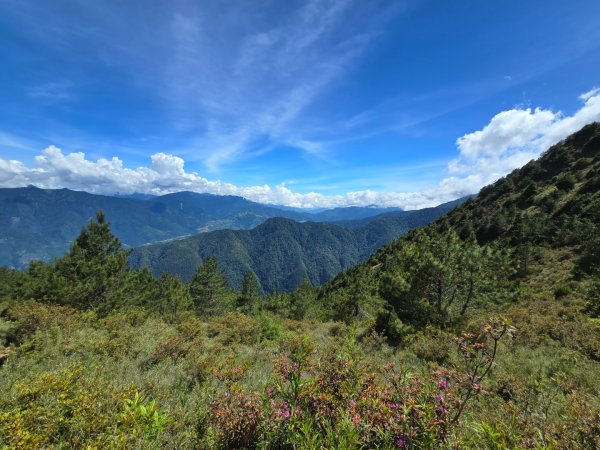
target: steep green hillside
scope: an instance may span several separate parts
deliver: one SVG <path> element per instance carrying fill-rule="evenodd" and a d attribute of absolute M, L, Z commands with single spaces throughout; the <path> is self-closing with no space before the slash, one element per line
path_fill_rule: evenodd
<path fill-rule="evenodd" d="M 344 226 L 312 222 L 299 223 L 288 219 L 271 219 L 251 230 L 222 230 L 205 233 L 189 238 L 135 248 L 129 259 L 133 267 L 148 267 L 156 277 L 164 272 L 178 275 L 185 280 L 190 280 L 197 266 L 208 256 L 214 256 L 229 278 L 232 286 L 239 287 L 246 271 L 255 272 L 264 292 L 275 291 L 290 291 L 298 287 L 303 279 L 307 278 L 315 285 L 320 285 L 342 270 L 364 259 L 382 245 L 404 234 L 410 229 L 429 223 L 456 206 L 458 201 L 432 208 L 407 212 L 401 211 L 388 213 L 362 220 L 357 224 L 353 222 L 343 222 Z"/>
<path fill-rule="evenodd" d="M 384 246 L 365 262 L 340 275 L 323 287 L 320 296 L 329 303 L 343 302 L 353 297 L 359 305 L 355 305 L 354 309 L 373 313 L 387 303 L 386 293 L 392 278 L 412 269 L 401 262 L 409 259 L 414 247 L 428 247 L 430 238 L 445 234 L 444 242 L 431 250 L 442 265 L 451 255 L 451 246 L 460 244 L 451 239 L 461 239 L 477 246 L 491 244 L 493 248 L 512 253 L 514 277 L 526 280 L 534 273 L 541 270 L 549 253 L 566 248 L 571 250 L 562 257 L 569 260 L 572 271 L 567 273 L 562 272 L 549 279 L 545 289 L 551 291 L 555 284 L 571 282 L 588 274 L 597 272 L 600 259 L 600 123 L 588 126 L 551 148 L 541 157 L 481 190 L 478 196 L 468 200 L 419 233 L 411 233 L 408 237 Z M 455 264 L 467 264 L 459 258 Z M 493 270 L 486 275 L 492 276 Z"/>
<path fill-rule="evenodd" d="M 451 213 L 447 218 L 448 224 L 457 230 L 463 237 L 474 232 L 481 243 L 500 239 L 514 244 L 526 240 L 535 243 L 562 245 L 578 244 L 592 236 L 592 230 L 600 219 L 600 124 L 591 124 L 548 150 L 542 157 L 529 163 L 493 184 L 482 189 L 477 197 Z"/>

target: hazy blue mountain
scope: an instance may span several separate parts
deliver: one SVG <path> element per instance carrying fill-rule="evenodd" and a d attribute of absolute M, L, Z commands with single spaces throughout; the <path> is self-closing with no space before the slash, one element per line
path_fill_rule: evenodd
<path fill-rule="evenodd" d="M 359 228 L 375 220 L 382 222 L 386 220 L 397 222 L 403 222 L 408 229 L 414 228 L 420 226 L 426 225 L 468 200 L 471 196 L 466 196 L 461 198 L 433 207 L 416 210 L 405 211 L 400 209 L 388 208 L 375 208 L 381 210 L 393 210 L 390 212 L 386 212 L 371 216 L 366 216 L 362 219 L 330 221 L 330 223 L 349 228 Z"/>
<path fill-rule="evenodd" d="M 222 230 L 204 233 L 188 238 L 136 248 L 129 259 L 133 267 L 148 267 L 155 276 L 165 272 L 178 275 L 185 280 L 190 280 L 196 268 L 206 256 L 214 256 L 234 287 L 239 287 L 245 273 L 250 269 L 255 273 L 264 291 L 289 291 L 295 289 L 305 277 L 315 285 L 323 283 L 341 271 L 365 259 L 381 246 L 403 235 L 416 226 L 425 225 L 445 214 L 462 201 L 461 200 L 434 208 L 427 208 L 420 216 L 418 211 L 387 213 L 357 222 L 344 222 L 345 226 L 327 223 L 309 222 L 300 223 L 286 218 L 273 218 L 251 230 Z"/>
<path fill-rule="evenodd" d="M 341 208 L 313 213 L 264 205 L 235 196 L 222 196 L 189 192 L 182 192 L 155 197 L 144 194 L 135 194 L 123 196 L 105 196 L 64 189 L 48 190 L 31 186 L 23 188 L 0 189 L 0 266 L 25 268 L 32 259 L 49 260 L 64 253 L 81 229 L 98 210 L 104 211 L 111 224 L 112 229 L 125 245 L 133 247 L 220 229 L 251 229 L 273 217 L 283 217 L 301 221 L 323 221 L 344 218 L 363 218 L 378 212 L 378 208 Z"/>
<path fill-rule="evenodd" d="M 117 194 L 112 195 L 113 197 L 140 200 L 148 200 L 158 197 L 155 195 L 142 193 L 122 194 L 117 193 Z"/>
<path fill-rule="evenodd" d="M 313 213 L 312 214 L 311 220 L 319 222 L 334 222 L 348 220 L 358 220 L 376 216 L 385 213 L 402 211 L 402 209 L 392 207 L 384 208 L 372 206 L 363 207 L 354 206 L 350 207 L 343 207 L 331 209 Z"/>
<path fill-rule="evenodd" d="M 24 267 L 33 259 L 49 260 L 64 253 L 81 229 L 98 210 L 103 210 L 110 221 L 113 230 L 126 246 L 138 246 L 146 243 L 161 241 L 209 230 L 224 228 L 240 229 L 251 228 L 271 217 L 282 216 L 303 219 L 301 214 L 269 207 L 237 197 L 184 192 L 146 199 L 117 197 L 97 195 L 65 189 L 47 190 L 30 186 L 25 188 L 0 189 L 0 264 L 20 268 Z"/>

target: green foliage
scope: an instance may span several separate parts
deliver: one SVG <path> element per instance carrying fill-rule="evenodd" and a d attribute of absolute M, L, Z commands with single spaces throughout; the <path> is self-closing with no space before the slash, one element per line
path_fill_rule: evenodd
<path fill-rule="evenodd" d="M 420 231 L 413 233 L 410 240 L 403 241 L 392 257 L 385 261 L 385 273 L 382 278 L 381 291 L 383 298 L 387 300 L 401 320 L 419 326 L 430 324 L 446 327 L 455 325 L 463 319 L 470 308 L 483 302 L 492 290 L 497 297 L 500 292 L 498 288 L 513 274 L 510 261 L 504 254 L 489 247 L 480 247 L 473 238 L 463 242 L 453 230 L 449 230 L 440 236 L 432 236 Z"/>
<path fill-rule="evenodd" d="M 247 314 L 252 314 L 256 313 L 260 310 L 262 301 L 260 294 L 260 286 L 256 277 L 252 271 L 247 271 L 243 281 L 241 293 L 237 299 L 237 307 L 243 312 Z"/>
<path fill-rule="evenodd" d="M 262 334 L 263 329 L 260 323 L 255 319 L 239 312 L 232 312 L 215 317 L 209 323 L 208 330 L 209 336 L 214 338 L 223 344 L 228 345 L 236 343 L 244 343 L 250 345 L 256 344 L 259 340 Z"/>
<path fill-rule="evenodd" d="M 149 402 L 136 390 L 132 399 L 128 398 L 127 390 L 115 392 L 107 396 L 96 384 L 88 384 L 88 379 L 80 380 L 84 371 L 82 365 L 74 365 L 62 370 L 43 373 L 25 383 L 17 383 L 15 388 L 16 394 L 13 399 L 3 401 L 1 405 L 3 410 L 0 414 L 0 437 L 6 445 L 16 449 L 43 448 L 51 446 L 87 447 L 91 448 L 140 446 L 145 442 L 149 444 L 165 431 L 169 424 L 168 415 L 159 409 L 154 401 Z"/>
<path fill-rule="evenodd" d="M 593 238 L 589 239 L 582 244 L 582 250 L 581 255 L 577 261 L 574 270 L 575 275 L 579 276 L 588 275 L 600 275 L 600 236 L 596 235 Z"/>
<path fill-rule="evenodd" d="M 183 312 L 192 310 L 192 300 L 190 294 L 190 288 L 177 277 L 164 272 L 156 282 L 157 287 L 155 297 L 149 300 L 149 306 L 157 311 L 161 314 L 172 317 L 176 317 Z"/>
<path fill-rule="evenodd" d="M 432 326 L 429 326 L 424 329 L 412 334 L 408 335 L 406 342 L 407 347 L 421 360 L 443 364 L 447 363 L 452 354 L 453 340 L 453 336 L 449 333 Z"/>
<path fill-rule="evenodd" d="M 0 267 L 0 301 L 5 300 L 10 300 L 18 298 L 20 290 L 21 292 L 24 285 L 29 281 L 26 273 L 12 269 L 9 269 L 4 267 Z"/>
<path fill-rule="evenodd" d="M 595 280 L 589 290 L 587 294 L 587 301 L 586 310 L 591 316 L 596 318 L 600 317 L 600 280 Z"/>
<path fill-rule="evenodd" d="M 7 345 L 10 341 L 14 340 L 15 335 L 18 328 L 18 324 L 16 322 L 10 321 L 0 317 L 0 346 L 3 347 Z"/>
<path fill-rule="evenodd" d="M 261 341 L 270 341 L 277 340 L 281 335 L 283 331 L 283 327 L 278 323 L 277 318 L 273 316 L 266 313 L 262 313 L 256 317 L 261 327 L 261 332 L 260 337 Z"/>
<path fill-rule="evenodd" d="M 290 316 L 295 319 L 301 319 L 309 315 L 311 310 L 315 307 L 316 293 L 312 285 L 308 279 L 304 279 L 296 291 L 293 292 L 290 296 Z"/>
<path fill-rule="evenodd" d="M 170 423 L 170 420 L 167 413 L 160 410 L 157 405 L 155 400 L 150 401 L 142 394 L 136 390 L 132 398 L 125 398 L 122 406 L 122 410 L 117 416 L 119 427 L 134 430 L 142 435 L 144 439 L 153 440 L 161 433 L 164 432 Z"/>
<path fill-rule="evenodd" d="M 96 220 L 92 219 L 87 227 L 83 228 L 79 236 L 72 245 L 68 254 L 48 266 L 42 263 L 32 264 L 29 271 L 30 277 L 33 281 L 27 288 L 32 297 L 62 304 L 70 305 L 82 308 L 95 308 L 110 302 L 118 301 L 122 287 L 122 282 L 126 274 L 128 250 L 122 249 L 121 243 L 111 232 L 102 212 L 98 212 Z"/>
<path fill-rule="evenodd" d="M 559 299 L 568 295 L 572 293 L 572 287 L 567 284 L 562 283 L 555 286 L 553 291 L 555 299 Z"/>
<path fill-rule="evenodd" d="M 130 271 L 123 260 L 124 251 L 101 216 L 84 229 L 69 254 L 51 264 L 33 263 L 27 273 L 0 269 L 0 441 L 0 448 L 350 448 L 533 448 L 584 449 L 600 447 L 600 308 L 600 289 L 596 272 L 595 233 L 600 222 L 598 189 L 600 126 L 593 124 L 555 147 L 541 158 L 487 188 L 443 220 L 383 247 L 365 262 L 341 274 L 321 288 L 314 288 L 300 269 L 288 272 L 301 286 L 290 294 L 271 292 L 261 300 L 259 282 L 248 272 L 243 292 L 232 293 L 215 259 L 206 257 L 190 285 L 166 273 L 156 280 L 148 270 Z M 480 326 L 486 318 L 500 314 L 508 318 Z M 303 261 L 294 260 L 291 266 L 302 269 Z M 291 253 L 281 253 L 276 260 L 285 260 Z"/>
<path fill-rule="evenodd" d="M 559 189 L 566 191 L 570 191 L 571 190 L 575 187 L 577 182 L 577 178 L 571 173 L 566 173 L 557 179 L 556 183 L 556 187 Z"/>
<path fill-rule="evenodd" d="M 230 296 L 226 277 L 217 266 L 217 260 L 213 257 L 207 257 L 197 269 L 190 283 L 189 289 L 192 301 L 197 314 L 202 315 L 212 315 L 224 312 L 229 308 L 228 302 Z"/>
<path fill-rule="evenodd" d="M 379 311 L 376 317 L 373 330 L 377 333 L 386 337 L 387 341 L 395 345 L 399 344 L 404 337 L 414 331 L 414 327 L 405 323 L 399 318 L 397 313 L 391 305 L 387 305 Z"/>
<path fill-rule="evenodd" d="M 188 238 L 135 248 L 129 260 L 133 267 L 148 267 L 155 276 L 165 272 L 178 275 L 185 281 L 191 280 L 198 266 L 208 257 L 215 257 L 228 278 L 232 287 L 238 289 L 242 287 L 245 275 L 250 271 L 254 273 L 263 293 L 273 290 L 290 292 L 298 288 L 305 277 L 314 285 L 322 284 L 343 270 L 365 259 L 379 247 L 401 236 L 414 227 L 426 225 L 462 202 L 462 199 L 435 207 L 414 211 L 396 211 L 357 221 L 348 221 L 337 223 L 315 223 L 313 218 L 304 223 L 282 218 L 273 218 L 251 230 L 223 230 L 204 233 Z"/>

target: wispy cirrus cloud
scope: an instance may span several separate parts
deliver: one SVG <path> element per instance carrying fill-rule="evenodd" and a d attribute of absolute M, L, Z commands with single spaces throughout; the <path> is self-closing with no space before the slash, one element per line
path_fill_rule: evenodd
<path fill-rule="evenodd" d="M 398 8 L 376 2 L 367 5 L 346 0 L 312 1 L 291 6 L 283 20 L 273 22 L 256 13 L 235 9 L 217 15 L 216 23 L 244 23 L 237 15 L 244 15 L 251 24 L 240 29 L 232 41 L 230 30 L 207 24 L 203 10 L 196 10 L 189 16 L 173 15 L 172 24 L 175 51 L 165 69 L 168 92 L 167 99 L 176 115 L 176 126 L 195 135 L 190 146 L 200 154 L 209 170 L 217 170 L 220 165 L 251 153 L 258 148 L 272 148 L 278 145 L 297 147 L 313 155 L 319 154 L 324 147 L 309 136 L 314 133 L 305 117 L 308 109 L 333 83 L 349 71 L 377 36 L 379 25 L 398 12 Z M 215 47 L 215 42 L 223 42 Z"/>
<path fill-rule="evenodd" d="M 75 98 L 75 95 L 73 91 L 74 87 L 74 83 L 68 80 L 62 80 L 58 81 L 49 81 L 31 87 L 28 92 L 29 97 L 44 102 L 58 102 L 67 101 Z"/>
<path fill-rule="evenodd" d="M 173 136 L 168 145 L 190 161 L 201 162 L 208 171 L 216 172 L 224 164 L 284 146 L 298 148 L 313 156 L 323 153 L 326 144 L 319 144 L 322 126 L 315 127 L 316 106 L 335 84 L 343 81 L 381 33 L 384 25 L 415 1 L 394 2 L 387 0 L 360 2 L 353 0 L 333 0 L 234 2 L 225 7 L 218 1 L 177 0 L 148 8 L 146 2 L 133 1 L 106 6 L 93 2 L 74 2 L 59 0 L 51 6 L 35 2 L 24 4 L 15 0 L 6 0 L 0 8 L 12 23 L 32 31 L 25 38 L 34 46 L 43 48 L 48 57 L 67 62 L 58 73 L 40 73 L 28 93 L 30 100 L 47 103 L 69 100 L 73 94 L 71 88 L 81 82 L 86 84 L 87 92 L 105 93 L 110 96 L 124 95 L 113 90 L 127 85 L 126 95 L 135 95 L 136 103 L 142 97 L 162 120 L 160 124 L 162 136 Z"/>

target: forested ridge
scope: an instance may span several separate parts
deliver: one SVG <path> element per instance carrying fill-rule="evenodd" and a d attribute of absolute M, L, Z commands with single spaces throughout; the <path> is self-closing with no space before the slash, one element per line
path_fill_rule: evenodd
<path fill-rule="evenodd" d="M 305 278 L 313 285 L 320 285 L 347 268 L 365 259 L 384 244 L 394 240 L 416 227 L 428 224 L 462 203 L 464 198 L 435 207 L 412 211 L 389 212 L 359 220 L 329 223 L 305 222 L 301 223 L 287 218 L 272 218 L 251 230 L 218 230 L 178 240 L 135 248 L 129 258 L 132 267 L 138 268 L 147 267 L 156 277 L 167 272 L 189 282 L 197 268 L 206 257 L 213 256 L 227 276 L 230 284 L 239 289 L 246 272 L 251 271 L 257 277 L 261 292 L 282 291 L 288 292 L 296 289 Z M 323 212 L 326 218 L 334 217 L 331 212 Z M 341 212 L 333 210 L 337 216 Z"/>
<path fill-rule="evenodd" d="M 41 189 L 34 186 L 21 188 L 0 188 L 0 265 L 26 269 L 31 260 L 42 260 L 48 262 L 66 251 L 77 236 L 81 226 L 100 209 L 111 219 L 111 230 L 125 246 L 132 247 L 218 229 L 251 229 L 273 217 L 284 217 L 300 221 L 305 220 L 323 222 L 366 218 L 397 209 L 369 207 L 336 208 L 317 212 L 303 212 L 256 203 L 238 196 L 203 194 L 191 192 L 180 192 L 158 196 L 135 195 L 114 197 L 64 189 Z"/>
<path fill-rule="evenodd" d="M 112 233 L 107 217 L 100 213 L 82 230 L 67 254 L 51 263 L 35 262 L 28 271 L 0 270 L 0 400 L 0 445 L 9 448 L 415 448 L 541 448 L 587 449 L 600 447 L 600 190 L 600 124 L 591 124 L 548 150 L 541 158 L 506 176 L 429 226 L 415 229 L 405 237 L 384 246 L 364 262 L 345 271 L 319 288 L 305 280 L 296 291 L 263 293 L 253 270 L 246 271 L 239 291 L 231 288 L 223 266 L 213 256 L 205 256 L 187 283 L 168 273 L 156 278 L 147 270 L 128 268 L 129 252 Z"/>

